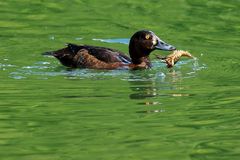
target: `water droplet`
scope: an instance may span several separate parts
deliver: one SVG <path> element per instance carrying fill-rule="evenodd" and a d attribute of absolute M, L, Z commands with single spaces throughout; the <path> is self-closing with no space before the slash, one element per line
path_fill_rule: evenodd
<path fill-rule="evenodd" d="M 76 38 L 74 39 L 76 40 L 82 40 L 84 38 L 78 37 Z"/>
<path fill-rule="evenodd" d="M 55 37 L 54 36 L 50 36 L 49 39 L 51 40 L 55 40 Z"/>

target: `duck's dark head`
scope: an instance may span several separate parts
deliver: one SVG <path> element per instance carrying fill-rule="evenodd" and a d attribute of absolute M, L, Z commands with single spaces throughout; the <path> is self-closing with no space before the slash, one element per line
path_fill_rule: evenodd
<path fill-rule="evenodd" d="M 145 60 L 150 62 L 148 58 L 149 54 L 156 49 L 161 50 L 171 51 L 177 49 L 173 46 L 168 44 L 163 41 L 151 31 L 146 30 L 142 30 L 137 32 L 131 37 L 129 47 L 129 53 L 133 63 L 135 64 L 139 64 L 143 62 Z"/>

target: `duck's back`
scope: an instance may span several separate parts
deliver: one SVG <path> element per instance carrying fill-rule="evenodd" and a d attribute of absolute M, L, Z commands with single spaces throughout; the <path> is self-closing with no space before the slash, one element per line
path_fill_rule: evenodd
<path fill-rule="evenodd" d="M 51 52 L 51 55 L 55 56 L 63 65 L 70 67 L 90 68 L 103 69 L 112 69 L 117 68 L 123 65 L 123 64 L 127 64 L 131 63 L 131 59 L 123 53 L 117 50 L 112 49 L 103 47 L 91 46 L 87 45 L 83 45 L 67 44 L 67 47 L 56 51 Z"/>

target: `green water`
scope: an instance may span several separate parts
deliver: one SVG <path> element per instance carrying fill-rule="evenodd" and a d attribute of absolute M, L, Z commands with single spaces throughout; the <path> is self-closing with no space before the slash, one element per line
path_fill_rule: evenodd
<path fill-rule="evenodd" d="M 189 159 L 198 160 L 238 160 L 240 156 L 240 91 L 239 60 L 240 0 L 171 0 L 163 1 L 151 0 L 147 1 L 129 0 L 125 1 L 119 0 L 74 0 L 70 1 L 44 0 L 8 0 L 0 2 L 0 129 L 0 159 L 7 160 L 108 160 L 153 160 L 157 159 L 170 160 L 185 160 Z M 136 31 L 142 29 L 151 29 L 164 40 L 180 49 L 187 50 L 197 57 L 197 61 L 184 59 L 172 69 L 168 69 L 152 56 L 154 66 L 151 70 L 135 71 L 120 70 L 116 71 L 94 70 L 81 69 L 71 70 L 64 67 L 54 58 L 41 56 L 42 52 L 53 50 L 63 47 L 65 42 L 96 45 L 114 48 L 126 52 L 128 51 L 127 45 L 120 43 L 108 43 L 92 39 L 109 39 L 114 42 L 119 40 L 128 38 Z M 164 55 L 168 52 L 155 51 L 154 53 Z"/>

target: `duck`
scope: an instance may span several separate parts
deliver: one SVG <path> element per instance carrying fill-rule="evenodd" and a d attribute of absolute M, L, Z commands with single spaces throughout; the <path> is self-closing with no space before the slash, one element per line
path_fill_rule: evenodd
<path fill-rule="evenodd" d="M 149 56 L 151 52 L 155 50 L 159 50 L 170 51 L 176 50 L 176 47 L 167 43 L 162 40 L 153 32 L 149 30 L 141 30 L 134 33 L 130 39 L 129 46 L 129 56 L 118 50 L 104 47 L 87 45 L 78 45 L 70 43 L 67 43 L 65 48 L 60 49 L 55 51 L 45 52 L 44 55 L 50 55 L 55 57 L 59 60 L 61 64 L 67 67 L 74 68 L 104 69 L 112 70 L 115 69 L 144 69 L 151 68 L 152 66 Z"/>

